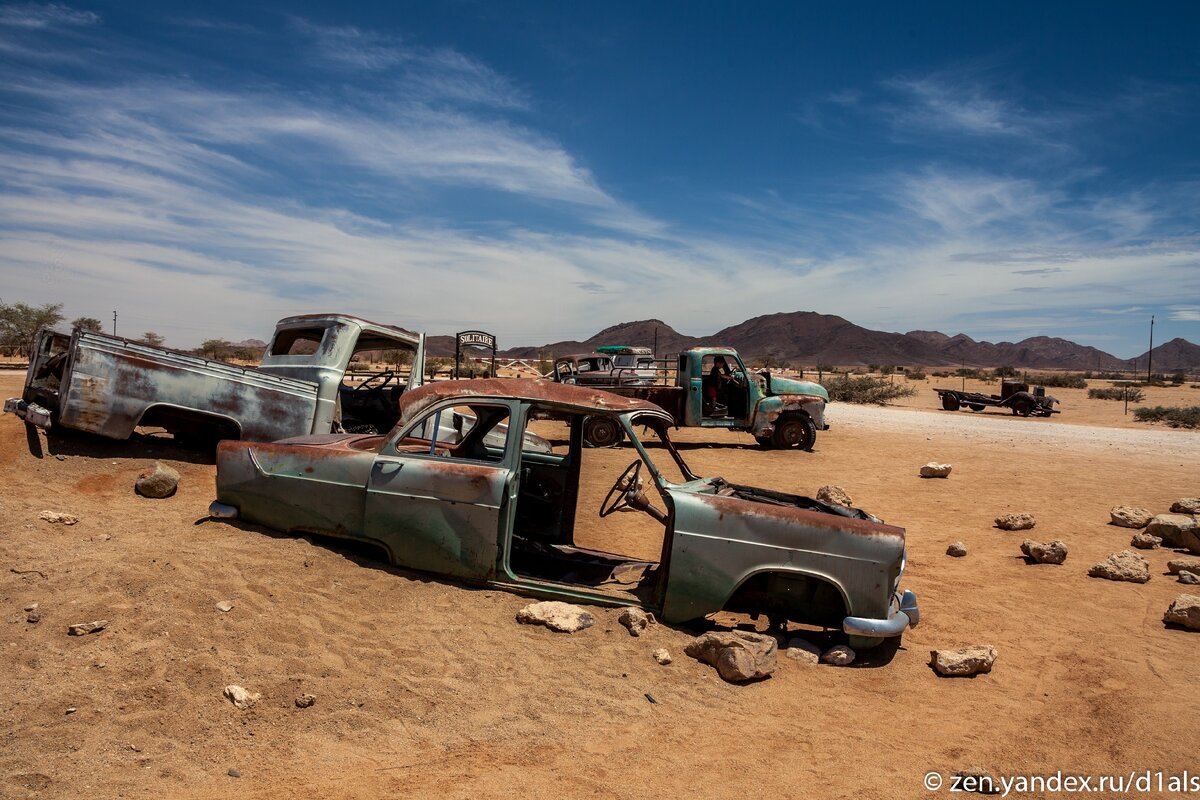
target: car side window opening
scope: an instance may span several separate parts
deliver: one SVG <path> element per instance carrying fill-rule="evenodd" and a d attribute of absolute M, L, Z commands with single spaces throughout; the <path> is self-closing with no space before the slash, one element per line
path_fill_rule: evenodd
<path fill-rule="evenodd" d="M 651 599 L 657 589 L 670 521 L 662 495 L 637 451 L 630 445 L 608 448 L 584 448 L 583 431 L 589 414 L 544 408 L 533 405 L 525 430 L 552 445 L 551 454 L 522 447 L 519 475 L 520 486 L 508 552 L 509 568 L 520 577 L 575 585 L 606 594 Z M 601 517 L 601 510 L 620 504 L 625 490 L 613 490 L 623 477 L 633 478 L 660 517 L 627 506 Z"/>
<path fill-rule="evenodd" d="M 280 330 L 276 335 L 271 346 L 270 355 L 279 356 L 312 355 L 319 350 L 327 332 L 326 328 L 318 327 L 316 328 L 297 328 Z"/>
<path fill-rule="evenodd" d="M 462 459 L 495 463 L 503 462 L 507 446 L 509 410 L 507 406 L 483 404 L 441 406 L 425 414 L 401 434 L 382 452 L 387 453 L 418 455 L 439 459 Z"/>

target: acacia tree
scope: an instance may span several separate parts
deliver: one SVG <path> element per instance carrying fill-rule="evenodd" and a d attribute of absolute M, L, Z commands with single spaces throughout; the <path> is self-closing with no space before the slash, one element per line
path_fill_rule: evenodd
<path fill-rule="evenodd" d="M 103 324 L 99 319 L 88 317 L 80 317 L 71 322 L 72 327 L 90 332 L 103 332 Z"/>
<path fill-rule="evenodd" d="M 203 342 L 198 349 L 199 354 L 219 359 L 226 357 L 233 346 L 229 341 L 222 339 L 210 339 Z"/>
<path fill-rule="evenodd" d="M 147 331 L 142 334 L 141 339 L 142 342 L 148 345 L 156 347 L 161 347 L 165 341 L 164 337 L 152 331 Z"/>
<path fill-rule="evenodd" d="M 23 351 L 27 356 L 34 335 L 40 327 L 56 325 L 64 320 L 62 313 L 62 304 L 46 304 L 39 306 L 32 306 L 22 303 L 6 304 L 0 299 L 0 349 L 10 354 Z"/>

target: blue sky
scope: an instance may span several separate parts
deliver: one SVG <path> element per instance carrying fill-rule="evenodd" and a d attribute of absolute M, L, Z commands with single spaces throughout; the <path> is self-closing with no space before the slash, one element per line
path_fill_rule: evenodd
<path fill-rule="evenodd" d="M 341 310 L 438 334 L 476 326 L 497 332 L 502 346 L 584 337 L 618 321 L 659 317 L 685 333 L 704 335 L 757 314 L 810 309 L 883 330 L 936 329 L 996 341 L 1057 334 L 1128 357 L 1144 352 L 1149 315 L 1157 315 L 1156 342 L 1179 336 L 1200 342 L 1200 10 L 1194 3 L 955 3 L 951 4 L 513 3 L 146 3 L 0 4 L 0 299 L 65 303 L 68 316 L 120 317 L 121 333 L 156 330 L 178 347 L 212 336 L 265 338 L 275 318 L 294 312 Z"/>

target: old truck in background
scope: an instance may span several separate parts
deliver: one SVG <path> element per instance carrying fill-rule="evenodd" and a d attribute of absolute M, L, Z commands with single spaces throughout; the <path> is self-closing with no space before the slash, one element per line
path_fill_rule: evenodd
<path fill-rule="evenodd" d="M 819 430 L 829 430 L 824 415 L 829 393 L 819 384 L 774 376 L 768 370 L 752 374 L 745 366 L 736 350 L 720 347 L 696 347 L 681 353 L 676 360 L 661 362 L 653 382 L 626 380 L 622 369 L 592 370 L 587 384 L 621 395 L 649 401 L 668 411 L 678 426 L 724 428 L 752 433 L 760 445 L 773 448 L 811 450 Z M 619 443 L 623 437 L 621 430 L 609 418 L 597 417 L 584 426 L 584 439 L 589 446 L 606 447 Z M 566 364 L 557 363 L 553 377 L 558 383 L 578 382 L 578 375 L 571 376 Z M 572 356 L 577 362 L 586 356 Z M 593 354 L 600 358 L 609 358 L 604 354 Z"/>
<path fill-rule="evenodd" d="M 938 388 L 933 390 L 939 395 L 943 410 L 956 411 L 964 407 L 977 412 L 989 407 L 1004 408 L 1010 409 L 1013 415 L 1048 417 L 1055 413 L 1062 413 L 1054 407 L 1060 402 L 1056 398 L 1045 393 L 1045 388 L 1041 386 L 1030 387 L 1027 382 L 1016 380 L 1003 380 L 1001 386 L 1001 395 L 995 395 Z"/>
<path fill-rule="evenodd" d="M 393 326 L 376 324 L 350 315 L 318 314 L 289 317 L 279 321 L 258 367 L 240 366 L 101 333 L 75 330 L 70 334 L 44 328 L 36 335 L 22 397 L 6 400 L 4 409 L 35 425 L 81 431 L 117 440 L 128 439 L 138 427 L 165 429 L 178 437 L 210 443 L 220 439 L 276 440 L 295 436 L 343 431 L 369 432 L 390 430 L 399 418 L 398 399 L 402 391 L 420 384 L 423 375 L 424 335 Z M 346 379 L 351 359 L 360 352 L 398 349 L 410 353 L 412 367 L 403 384 L 398 373 L 385 369 L 352 386 Z"/>

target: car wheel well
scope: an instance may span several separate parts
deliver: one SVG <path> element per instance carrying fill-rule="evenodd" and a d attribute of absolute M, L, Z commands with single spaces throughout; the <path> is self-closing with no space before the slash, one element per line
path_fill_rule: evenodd
<path fill-rule="evenodd" d="M 723 610 L 737 613 L 766 614 L 774 621 L 788 621 L 840 629 L 848 612 L 847 602 L 839 586 L 821 577 L 785 571 L 764 571 L 749 576 L 735 590 L 723 606 Z"/>
<path fill-rule="evenodd" d="M 166 429 L 179 438 L 214 444 L 223 439 L 241 439 L 240 425 L 234 420 L 221 416 L 194 410 L 162 405 L 153 405 L 146 410 L 137 424 L 140 427 L 160 427 Z"/>

